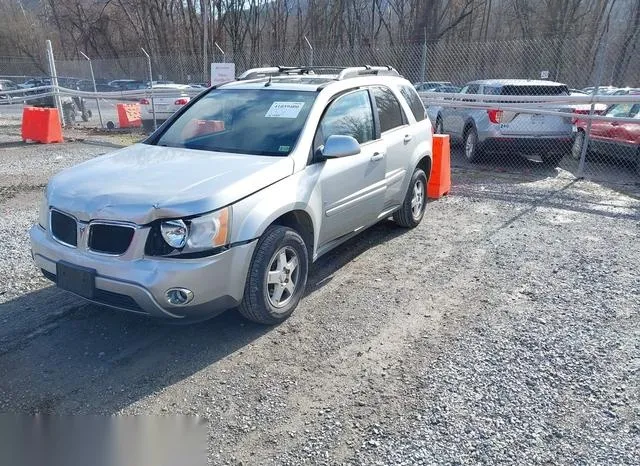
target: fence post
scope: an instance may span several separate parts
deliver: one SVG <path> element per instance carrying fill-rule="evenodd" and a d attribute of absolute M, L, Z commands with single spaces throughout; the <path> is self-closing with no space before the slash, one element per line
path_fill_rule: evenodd
<path fill-rule="evenodd" d="M 314 50 L 311 44 L 307 38 L 308 37 L 304 36 L 304 40 L 305 40 L 308 46 L 310 51 L 309 54 L 309 65 L 307 66 L 311 67 L 313 66 L 314 56 Z"/>
<path fill-rule="evenodd" d="M 153 115 L 153 119 L 154 131 L 157 130 L 157 120 L 156 116 L 154 96 L 153 89 L 153 82 L 152 67 L 150 55 L 146 51 L 144 48 L 140 48 L 147 57 L 149 77 L 150 82 L 151 96 L 152 109 Z"/>
<path fill-rule="evenodd" d="M 57 74 L 55 66 L 55 62 L 52 48 L 52 44 L 50 40 L 46 40 L 46 49 L 50 75 L 53 88 L 52 89 L 55 104 L 58 111 L 62 127 L 65 127 L 65 123 L 64 118 L 62 105 L 59 93 Z"/>
<path fill-rule="evenodd" d="M 426 26 L 424 29 L 424 36 L 422 50 L 422 59 L 421 66 L 420 81 L 423 82 L 426 80 L 426 72 L 427 50 L 427 37 Z"/>
<path fill-rule="evenodd" d="M 80 51 L 79 53 L 89 62 L 90 72 L 93 85 L 94 93 L 97 93 L 97 89 L 94 72 L 93 69 L 91 60 L 87 55 Z M 104 128 L 100 105 L 98 97 L 96 95 L 96 103 L 100 122 L 101 128 Z"/>
<path fill-rule="evenodd" d="M 580 159 L 577 176 L 579 178 L 583 178 L 587 152 L 590 139 L 590 135 L 592 126 L 592 121 L 591 117 L 593 116 L 595 108 L 595 104 L 594 100 L 599 90 L 599 88 L 602 83 L 604 64 L 608 46 L 609 21 L 607 21 L 605 28 L 605 33 L 603 36 L 602 52 L 599 57 L 598 68 L 597 68 L 595 85 L 591 95 L 591 102 L 588 120 L 584 140 L 581 149 Z"/>

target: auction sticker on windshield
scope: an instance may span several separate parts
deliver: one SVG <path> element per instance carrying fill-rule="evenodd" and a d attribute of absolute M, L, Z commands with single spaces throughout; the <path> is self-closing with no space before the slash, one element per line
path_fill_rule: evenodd
<path fill-rule="evenodd" d="M 288 118 L 293 119 L 297 118 L 297 117 L 304 105 L 304 102 L 273 102 L 273 103 L 265 115 L 266 118 Z"/>

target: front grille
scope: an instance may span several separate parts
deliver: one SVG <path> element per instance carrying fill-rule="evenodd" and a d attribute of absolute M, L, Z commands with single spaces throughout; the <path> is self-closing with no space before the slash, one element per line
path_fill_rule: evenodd
<path fill-rule="evenodd" d="M 93 301 L 102 304 L 136 312 L 145 312 L 137 303 L 134 299 L 126 295 L 99 289 L 96 288 Z"/>
<path fill-rule="evenodd" d="M 104 224 L 92 224 L 90 227 L 88 243 L 89 249 L 101 253 L 119 255 L 125 253 L 131 242 L 135 231 L 133 227 L 120 225 Z"/>
<path fill-rule="evenodd" d="M 51 211 L 50 222 L 51 232 L 55 239 L 70 246 L 77 247 L 77 229 L 76 220 L 70 216 L 54 210 Z"/>

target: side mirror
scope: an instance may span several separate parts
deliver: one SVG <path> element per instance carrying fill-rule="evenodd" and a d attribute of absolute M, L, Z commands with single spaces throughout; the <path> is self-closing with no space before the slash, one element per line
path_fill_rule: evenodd
<path fill-rule="evenodd" d="M 351 136 L 339 135 L 333 135 L 328 137 L 324 145 L 319 148 L 319 152 L 321 157 L 326 159 L 343 157 L 355 155 L 361 153 L 360 145 L 356 139 Z"/>

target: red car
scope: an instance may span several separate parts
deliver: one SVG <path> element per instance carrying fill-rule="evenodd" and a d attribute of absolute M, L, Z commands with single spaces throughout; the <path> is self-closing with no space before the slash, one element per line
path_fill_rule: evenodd
<path fill-rule="evenodd" d="M 634 162 L 640 171 L 640 104 L 624 103 L 622 104 L 615 104 L 608 108 L 603 116 L 618 118 L 632 118 L 638 121 L 636 122 L 599 121 L 595 120 L 592 123 L 588 151 L 592 153 L 602 154 L 629 161 Z M 586 133 L 587 121 L 579 119 L 576 123 L 576 133 L 572 150 L 572 156 L 576 159 L 580 159 Z"/>

